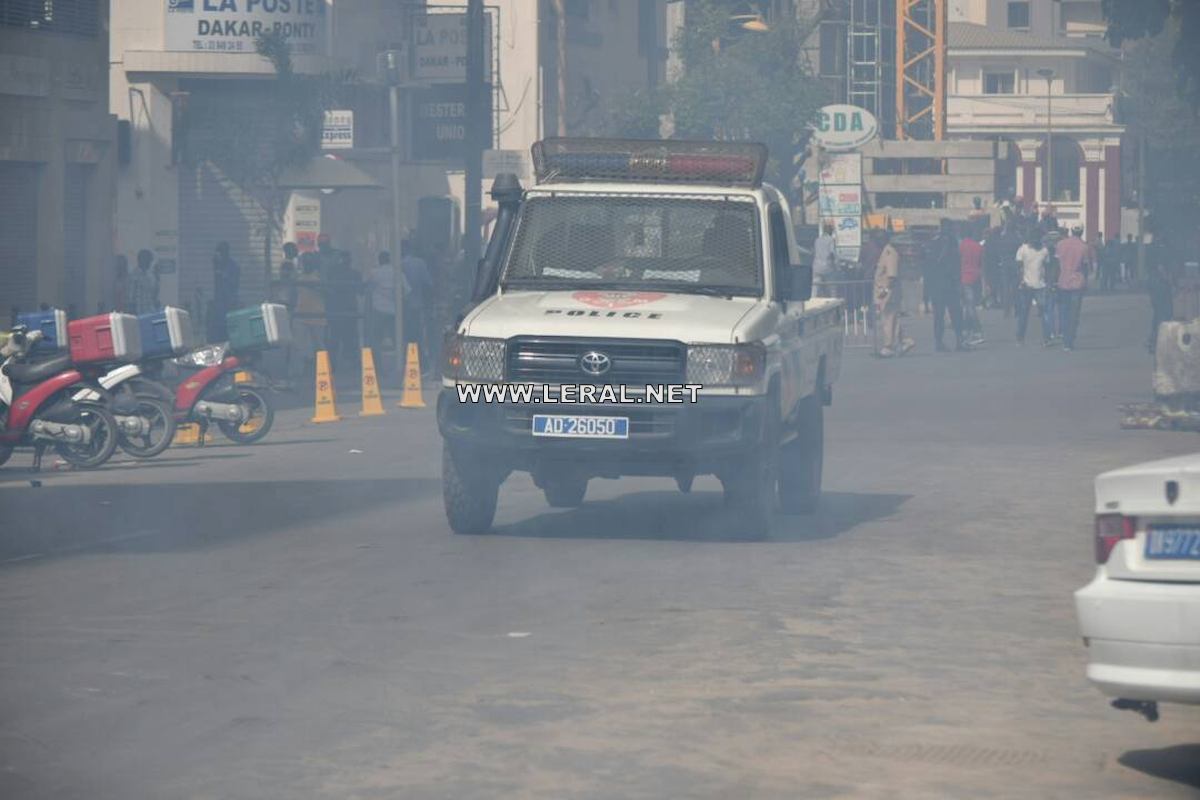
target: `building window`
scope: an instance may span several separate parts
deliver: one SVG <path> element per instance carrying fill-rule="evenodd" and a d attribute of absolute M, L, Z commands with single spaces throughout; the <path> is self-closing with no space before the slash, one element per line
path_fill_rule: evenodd
<path fill-rule="evenodd" d="M 1015 71 L 1006 71 L 984 72 L 983 77 L 983 93 L 991 95 L 1015 94 Z"/>
<path fill-rule="evenodd" d="M 1020 2 L 1009 2 L 1007 5 L 1007 23 L 1009 29 L 1024 29 L 1026 30 L 1030 28 L 1030 2 L 1027 0 Z"/>
<path fill-rule="evenodd" d="M 79 36 L 96 37 L 99 26 L 99 0 L 0 0 L 0 25 L 38 31 L 59 33 Z"/>

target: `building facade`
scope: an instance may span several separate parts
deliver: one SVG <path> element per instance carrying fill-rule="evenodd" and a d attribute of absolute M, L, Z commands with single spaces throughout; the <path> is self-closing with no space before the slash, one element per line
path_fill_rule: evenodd
<path fill-rule="evenodd" d="M 462 232 L 464 96 L 463 2 L 431 3 L 378 0 L 305 0 L 291 3 L 291 16 L 265 11 L 201 12 L 223 4 L 169 0 L 124 0 L 114 5 L 110 78 L 113 112 L 131 128 L 131 156 L 118 175 L 117 247 L 131 257 L 139 248 L 153 249 L 161 266 L 162 300 L 201 310 L 212 289 L 211 254 L 218 241 L 227 241 L 242 268 L 242 300 L 247 303 L 267 294 L 282 242 L 314 228 L 331 236 L 335 246 L 349 252 L 357 270 L 370 267 L 379 251 L 391 247 L 392 212 L 389 89 L 380 68 L 380 56 L 389 51 L 402 53 L 406 74 L 400 93 L 402 188 L 398 201 L 405 234 L 445 263 L 453 263 Z M 491 149 L 519 153 L 528 179 L 528 149 L 540 136 L 559 133 L 598 133 L 612 102 L 629 90 L 659 80 L 665 68 L 665 0 L 498 0 L 487 4 L 487 78 L 492 94 Z M 273 67 L 253 52 L 254 27 L 290 26 L 296 71 L 338 76 L 336 108 L 352 127 L 325 154 L 374 179 L 374 188 L 299 189 L 266 205 L 214 159 L 196 159 L 186 151 L 201 127 L 221 124 L 225 115 L 251 124 L 257 100 L 274 87 Z M 485 193 L 491 181 L 486 179 L 474 190 Z M 485 164 L 512 162 L 489 158 Z"/>
<path fill-rule="evenodd" d="M 1052 203 L 1062 225 L 1081 225 L 1089 237 L 1103 232 L 1107 238 L 1121 234 L 1121 142 L 1124 129 L 1115 116 L 1121 58 L 1103 39 L 1106 28 L 1099 0 L 951 0 L 947 43 L 947 137 L 954 139 L 982 139 L 1008 143 L 1009 157 L 998 165 L 998 196 L 1019 197 L 1027 203 Z"/>
<path fill-rule="evenodd" d="M 106 75 L 108 31 L 108 3 L 104 0 L 44 0 L 40 2 L 0 0 L 0 274 L 3 278 L 0 295 L 6 319 L 11 308 L 32 309 L 43 303 L 70 309 L 81 315 L 112 304 L 112 205 L 115 164 L 118 158 L 115 121 L 109 116 Z"/>

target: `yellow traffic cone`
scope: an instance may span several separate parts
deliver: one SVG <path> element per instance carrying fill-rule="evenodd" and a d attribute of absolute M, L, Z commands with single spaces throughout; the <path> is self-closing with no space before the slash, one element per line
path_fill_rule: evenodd
<path fill-rule="evenodd" d="M 386 413 L 382 404 L 373 357 L 373 352 L 371 348 L 365 346 L 362 350 L 362 409 L 358 415 L 363 416 L 371 416 L 382 415 Z"/>
<path fill-rule="evenodd" d="M 419 350 L 416 343 L 408 343 L 407 350 L 404 385 L 402 397 L 397 407 L 408 408 L 423 408 L 427 406 L 423 400 L 421 388 L 421 374 L 419 360 Z"/>
<path fill-rule="evenodd" d="M 310 421 L 314 423 L 320 423 L 340 421 L 341 419 L 336 410 L 336 398 L 330 366 L 329 357 L 327 351 L 321 350 L 316 352 L 316 394 L 314 415 Z"/>
<path fill-rule="evenodd" d="M 199 426 L 195 423 L 184 423 L 177 426 L 172 442 L 172 446 L 176 446 L 195 445 L 199 444 Z"/>

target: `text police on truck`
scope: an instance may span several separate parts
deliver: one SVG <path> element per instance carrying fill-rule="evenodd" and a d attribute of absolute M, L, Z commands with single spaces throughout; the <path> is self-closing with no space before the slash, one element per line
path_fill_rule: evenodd
<path fill-rule="evenodd" d="M 716 474 L 743 534 L 767 535 L 777 506 L 786 512 L 811 512 L 820 494 L 823 454 L 823 406 L 831 401 L 842 350 L 842 301 L 811 297 L 811 265 L 801 265 L 783 193 L 761 180 L 767 150 L 761 144 L 552 138 L 533 145 L 536 185 L 524 191 L 513 175 L 500 175 L 492 191 L 501 209 L 476 282 L 476 305 L 461 319 L 447 341 L 438 419 L 443 441 L 443 493 L 449 524 L 458 533 L 482 533 L 491 528 L 501 483 L 513 471 L 528 471 L 553 507 L 582 504 L 589 479 L 668 475 L 686 492 L 696 475 Z"/>

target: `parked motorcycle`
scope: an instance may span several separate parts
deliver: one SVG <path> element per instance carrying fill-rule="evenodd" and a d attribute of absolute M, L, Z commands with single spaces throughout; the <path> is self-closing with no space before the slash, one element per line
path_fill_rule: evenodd
<path fill-rule="evenodd" d="M 266 395 L 266 386 L 254 374 L 255 354 L 227 355 L 227 344 L 205 345 L 171 361 L 185 372 L 172 395 L 176 423 L 197 423 L 200 428 L 199 442 L 203 445 L 208 427 L 214 422 L 225 437 L 239 444 L 251 444 L 264 438 L 271 429 L 274 418 L 274 410 Z M 237 373 L 250 373 L 249 381 L 236 381 Z"/>
<path fill-rule="evenodd" d="M 79 468 L 95 468 L 106 462 L 114 452 L 119 440 L 118 423 L 107 405 L 111 400 L 106 389 L 90 382 L 73 366 L 70 354 L 64 353 L 33 363 L 26 363 L 30 350 L 43 336 L 41 331 L 30 331 L 18 325 L 0 350 L 3 363 L 0 367 L 0 466 L 7 461 L 17 446 L 34 447 L 34 471 L 39 470 L 44 450 L 52 444 L 64 460 Z M 73 399 L 82 390 L 90 390 L 96 393 L 97 401 Z"/>
<path fill-rule="evenodd" d="M 118 446 L 129 455 L 143 459 L 153 458 L 168 449 L 177 430 L 172 400 L 166 388 L 145 377 L 142 365 L 135 363 L 99 366 L 91 365 L 81 369 L 86 376 L 96 381 L 102 389 L 107 390 L 111 397 L 111 409 L 118 423 L 119 433 Z M 73 398 L 78 402 L 101 402 L 101 395 L 95 389 L 81 389 Z"/>

